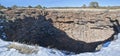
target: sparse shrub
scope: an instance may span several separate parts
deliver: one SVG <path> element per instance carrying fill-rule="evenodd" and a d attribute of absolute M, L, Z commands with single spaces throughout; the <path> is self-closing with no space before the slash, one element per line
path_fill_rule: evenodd
<path fill-rule="evenodd" d="M 3 9 L 7 8 L 6 7 L 0 4 L 0 10 Z"/>
<path fill-rule="evenodd" d="M 19 7 L 16 5 L 14 5 L 10 8 L 15 9 Z"/>
<path fill-rule="evenodd" d="M 42 9 L 42 6 L 41 5 L 37 5 L 36 7 L 35 5 L 35 8 Z"/>
<path fill-rule="evenodd" d="M 29 4 L 28 8 L 32 8 L 31 4 L 30 6 Z"/>
<path fill-rule="evenodd" d="M 82 8 L 86 8 L 87 7 L 84 3 L 82 7 Z"/>
<path fill-rule="evenodd" d="M 99 6 L 98 2 L 90 2 L 90 3 L 89 7 L 92 8 L 98 8 Z"/>
<path fill-rule="evenodd" d="M 11 7 L 7 7 L 7 10 L 12 10 L 12 8 Z"/>

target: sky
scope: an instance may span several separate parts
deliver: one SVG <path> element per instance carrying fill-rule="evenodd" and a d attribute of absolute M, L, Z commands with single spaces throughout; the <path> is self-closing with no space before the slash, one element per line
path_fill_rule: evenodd
<path fill-rule="evenodd" d="M 6 7 L 10 7 L 14 5 L 21 6 L 26 6 L 31 5 L 32 6 L 41 5 L 47 7 L 79 7 L 83 5 L 84 4 L 86 4 L 88 6 L 91 1 L 93 1 L 98 2 L 100 6 L 120 6 L 120 0 L 0 0 L 0 4 L 6 6 Z"/>

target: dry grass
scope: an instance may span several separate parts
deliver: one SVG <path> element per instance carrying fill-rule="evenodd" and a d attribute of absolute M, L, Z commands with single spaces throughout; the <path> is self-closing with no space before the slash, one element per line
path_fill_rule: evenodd
<path fill-rule="evenodd" d="M 101 44 L 97 46 L 95 50 L 98 51 L 102 48 L 102 44 Z"/>
<path fill-rule="evenodd" d="M 8 49 L 12 49 L 11 48 L 18 50 L 20 53 L 24 54 L 28 54 L 37 53 L 38 51 L 38 47 L 37 46 L 33 47 L 27 46 L 29 45 L 15 43 L 10 43 L 12 44 L 8 45 Z"/>

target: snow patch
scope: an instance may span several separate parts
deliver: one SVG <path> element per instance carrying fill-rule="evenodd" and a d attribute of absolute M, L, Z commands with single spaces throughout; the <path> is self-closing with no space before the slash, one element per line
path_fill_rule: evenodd
<path fill-rule="evenodd" d="M 38 49 L 38 52 L 37 53 L 27 54 L 23 54 L 19 52 L 20 51 L 14 48 L 11 48 L 9 51 L 8 46 L 11 45 L 13 43 L 17 45 L 24 45 L 19 43 L 13 42 L 7 42 L 0 39 L 0 56 L 65 56 L 63 53 L 55 49 L 50 49 L 42 47 L 38 47 L 37 51 Z M 35 46 L 25 45 L 32 48 L 36 47 Z"/>

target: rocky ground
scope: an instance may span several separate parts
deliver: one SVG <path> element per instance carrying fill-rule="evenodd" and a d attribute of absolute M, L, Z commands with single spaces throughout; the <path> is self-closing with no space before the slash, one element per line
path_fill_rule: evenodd
<path fill-rule="evenodd" d="M 20 23 L 18 22 L 19 20 L 16 20 L 16 19 L 21 19 L 22 20 L 24 20 L 21 24 L 28 25 L 31 26 L 32 25 L 32 26 L 36 24 L 38 24 L 39 25 L 40 24 L 41 26 L 40 27 L 42 27 L 43 26 L 43 31 L 44 31 L 44 27 L 47 27 L 45 30 L 46 31 L 46 29 L 52 30 L 51 29 L 49 29 L 50 27 L 54 27 L 52 28 L 54 31 L 50 31 L 50 32 L 49 31 L 47 32 L 48 33 L 48 32 L 51 33 L 51 32 L 54 32 L 53 35 L 52 34 L 50 35 L 48 34 L 50 37 L 51 35 L 53 36 L 55 34 L 55 36 L 54 37 L 59 37 L 55 39 L 59 40 L 60 43 L 62 42 L 63 43 L 64 40 L 64 43 L 67 43 L 65 44 L 66 45 L 67 44 L 71 43 L 71 45 L 73 45 L 73 46 L 70 47 L 68 47 L 69 45 L 68 46 L 61 46 L 61 47 L 59 47 L 61 49 L 61 48 L 65 47 L 66 50 L 66 47 L 70 48 L 75 47 L 76 50 L 80 48 L 81 49 L 80 46 L 78 46 L 77 44 L 81 44 L 77 42 L 81 42 L 82 41 L 83 43 L 81 45 L 84 45 L 85 48 L 82 49 L 86 49 L 88 45 L 91 49 L 92 47 L 95 48 L 91 45 L 92 43 L 96 43 L 97 45 L 99 44 L 99 41 L 103 41 L 109 39 L 112 36 L 112 34 L 114 34 L 113 28 L 111 27 L 112 25 L 111 22 L 108 20 L 108 18 L 112 18 L 114 20 L 114 19 L 118 19 L 120 21 L 119 17 L 120 18 L 120 11 L 119 10 L 108 10 L 106 9 L 106 10 L 101 10 L 99 9 L 94 11 L 94 8 L 93 11 L 92 10 L 77 10 L 77 11 L 74 11 L 74 10 L 49 10 L 48 8 L 47 10 L 40 10 L 40 9 L 13 9 L 13 10 L 2 10 L 0 12 L 1 15 L 0 15 L 0 18 L 6 18 L 7 20 L 12 20 L 14 23 L 13 24 Z M 23 37 L 22 35 L 21 37 L 18 37 L 19 35 L 17 35 L 21 33 L 22 34 L 22 32 L 24 32 L 25 29 L 28 29 L 32 27 L 24 28 L 24 27 L 27 27 L 27 26 L 24 26 L 22 25 L 23 28 L 23 31 L 22 31 L 22 29 L 20 30 L 19 31 L 17 30 L 13 34 L 10 34 L 11 31 L 6 31 L 7 32 L 7 35 L 8 37 L 15 38 L 15 37 L 18 37 L 19 38 Z M 31 33 L 25 33 L 26 35 L 34 33 L 34 30 L 31 31 Z M 33 17 L 34 19 L 44 18 L 44 19 L 40 19 L 40 20 L 33 20 Z M 41 20 L 42 20 L 43 23 L 35 23 L 36 21 L 41 22 Z M 43 35 L 43 33 L 40 33 L 42 35 L 42 37 L 46 37 Z M 29 18 L 32 18 L 31 20 L 27 20 L 26 18 L 30 19 Z M 27 37 L 30 37 L 33 36 L 34 34 L 33 35 L 27 36 Z M 26 21 L 30 21 L 28 23 L 25 23 Z M 77 45 L 78 47 L 74 46 L 74 45 Z M 31 22 L 31 21 L 35 21 L 35 22 Z M 46 32 L 44 32 L 44 34 L 46 34 Z M 60 33 L 60 34 L 56 34 L 56 33 Z M 47 22 L 44 22 L 44 21 L 47 21 Z M 19 29 L 19 28 L 16 28 L 16 29 Z M 59 29 L 59 32 L 58 32 L 58 29 Z M 38 33 L 35 33 L 35 34 L 38 34 Z M 70 51 L 73 51 L 73 50 L 70 50 Z M 31 25 L 29 25 L 31 23 Z M 47 24 L 47 26 L 45 26 Z M 39 28 L 39 26 L 37 26 Z M 49 27 L 47 27 L 48 25 Z M 57 31 L 55 31 L 57 29 Z M 14 34 L 16 32 L 16 34 Z M 19 32 L 18 34 L 17 32 Z M 24 37 L 26 37 L 25 35 Z M 52 44 L 54 43 L 52 42 Z M 97 46 L 95 45 L 95 47 Z M 86 51 L 88 51 L 87 49 Z M 47 39 L 44 39 L 47 40 Z M 15 23 L 15 22 L 17 22 Z M 49 23 L 51 23 L 49 24 Z M 50 25 L 52 25 L 50 26 Z M 12 27 L 10 26 L 10 27 Z M 35 31 L 36 32 L 36 30 Z M 61 32 L 61 31 L 63 31 Z M 48 42 L 50 42 L 48 41 Z M 101 43 L 103 43 L 101 42 Z M 63 45 L 65 45 L 63 44 Z M 90 49 L 88 48 L 88 49 Z M 67 50 L 69 50 L 67 49 Z M 41 16 L 42 16 L 42 17 Z M 25 20 L 24 19 L 25 19 Z M 34 24 L 33 23 L 34 23 Z M 19 25 L 19 24 L 18 25 Z M 32 24 L 33 24 L 33 25 Z M 14 28 L 14 27 L 13 28 Z M 34 27 L 33 27 L 34 28 Z M 14 29 L 13 29 L 14 30 Z M 38 30 L 38 29 L 37 29 Z M 20 32 L 19 32 L 20 31 Z M 22 31 L 22 32 L 21 31 Z M 9 32 L 9 33 L 8 32 Z M 14 35 L 13 35 L 14 34 Z M 67 37 L 67 38 L 66 38 Z M 69 38 L 68 38 L 69 37 Z M 49 45 L 49 44 L 48 44 Z M 62 45 L 62 44 L 61 45 Z"/>

